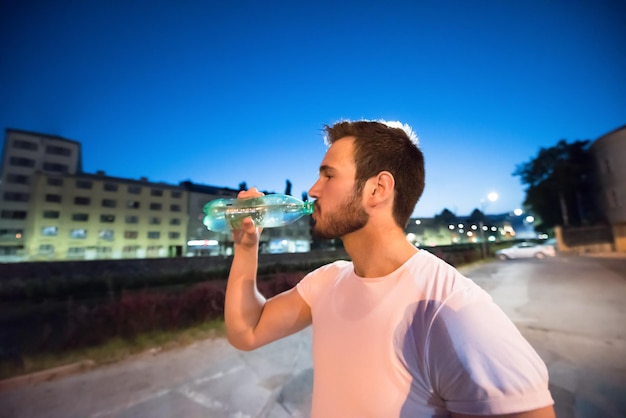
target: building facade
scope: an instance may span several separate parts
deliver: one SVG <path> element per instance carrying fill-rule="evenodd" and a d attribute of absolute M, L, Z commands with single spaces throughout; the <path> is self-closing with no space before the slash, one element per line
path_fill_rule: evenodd
<path fill-rule="evenodd" d="M 626 125 L 625 125 L 602 136 L 594 141 L 590 148 L 595 161 L 598 186 L 598 199 L 601 208 L 612 228 L 615 250 L 621 252 L 626 252 L 626 163 Z"/>
<path fill-rule="evenodd" d="M 0 170 L 0 262 L 25 261 L 110 259 L 179 256 L 185 255 L 189 221 L 188 190 L 178 185 L 150 182 L 146 179 L 135 180 L 108 176 L 103 172 L 89 174 L 82 171 L 81 146 L 79 142 L 56 136 L 17 130 L 7 128 Z"/>
<path fill-rule="evenodd" d="M 203 208 L 206 203 L 217 198 L 235 198 L 240 190 L 228 188 L 197 184 L 187 181 L 177 185 L 149 182 L 146 177 L 138 180 L 108 176 L 103 170 L 93 174 L 83 172 L 80 142 L 56 136 L 11 129 L 7 129 L 0 168 L 0 262 L 142 258 L 186 256 L 231 255 L 233 244 L 230 232 L 210 232 L 203 224 Z M 285 228 L 270 230 L 262 235 L 261 252 L 305 252 L 310 250 L 310 226 L 308 216 Z"/>
<path fill-rule="evenodd" d="M 179 187 L 160 183 L 151 183 L 146 180 L 131 180 L 106 176 L 101 172 L 95 175 L 83 173 L 73 175 L 57 176 L 41 173 L 36 174 L 31 205 L 30 220 L 27 224 L 25 246 L 26 254 L 30 260 L 108 259 L 182 256 L 184 252 L 188 219 L 187 198 L 185 191 Z"/>
<path fill-rule="evenodd" d="M 82 170 L 81 147 L 80 143 L 60 137 L 23 131 L 7 129 L 0 168 L 0 258 L 20 260 L 26 258 L 29 244 L 34 239 L 30 234 L 32 229 L 34 192 L 37 174 L 42 173 L 53 176 L 74 175 Z"/>

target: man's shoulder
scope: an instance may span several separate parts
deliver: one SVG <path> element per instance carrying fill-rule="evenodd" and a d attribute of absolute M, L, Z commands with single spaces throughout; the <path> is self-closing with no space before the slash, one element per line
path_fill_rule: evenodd
<path fill-rule="evenodd" d="M 309 275 L 328 275 L 330 274 L 335 275 L 341 272 L 348 271 L 353 271 L 353 262 L 346 260 L 336 260 L 336 261 L 326 264 L 316 269 L 309 273 Z"/>

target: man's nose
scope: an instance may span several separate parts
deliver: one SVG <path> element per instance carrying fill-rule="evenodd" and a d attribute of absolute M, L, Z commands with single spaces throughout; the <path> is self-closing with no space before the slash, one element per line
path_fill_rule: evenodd
<path fill-rule="evenodd" d="M 308 191 L 308 195 L 313 198 L 317 198 L 318 196 L 317 191 L 317 187 L 318 182 L 316 182 Z"/>

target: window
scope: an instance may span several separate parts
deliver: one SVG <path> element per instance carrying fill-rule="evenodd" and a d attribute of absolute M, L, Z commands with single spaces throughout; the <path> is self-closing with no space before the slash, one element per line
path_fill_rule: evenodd
<path fill-rule="evenodd" d="M 160 238 L 160 232 L 158 231 L 149 231 L 147 235 L 149 239 L 156 239 Z"/>
<path fill-rule="evenodd" d="M 84 256 L 85 252 L 85 248 L 81 247 L 69 247 L 68 250 L 68 256 L 73 257 L 80 257 Z"/>
<path fill-rule="evenodd" d="M 102 229 L 104 230 L 100 230 L 98 234 L 98 237 L 103 240 L 112 241 L 114 236 L 114 231 L 110 229 Z"/>
<path fill-rule="evenodd" d="M 44 162 L 43 167 L 44 170 L 54 172 L 66 173 L 69 171 L 69 167 L 67 165 L 63 164 L 48 162 Z"/>
<path fill-rule="evenodd" d="M 64 147 L 52 145 L 48 145 L 47 147 L 46 145 L 46 153 L 51 155 L 70 156 L 71 154 L 71 149 Z"/>
<path fill-rule="evenodd" d="M 161 219 L 157 217 L 151 217 L 149 221 L 149 224 L 152 225 L 160 225 L 161 223 Z"/>
<path fill-rule="evenodd" d="M 150 195 L 153 196 L 163 196 L 163 190 L 159 189 L 151 189 Z"/>
<path fill-rule="evenodd" d="M 150 203 L 150 210 L 161 210 L 162 208 L 162 204 L 152 202 L 154 203 Z"/>
<path fill-rule="evenodd" d="M 127 189 L 128 193 L 133 194 L 140 194 L 141 192 L 141 187 L 139 186 L 133 185 L 129 185 Z"/>
<path fill-rule="evenodd" d="M 83 222 L 84 221 L 88 221 L 89 215 L 85 213 L 75 213 L 73 214 L 72 215 L 72 220 L 75 221 Z"/>
<path fill-rule="evenodd" d="M 80 189 L 92 189 L 93 185 L 92 181 L 79 179 L 77 180 L 76 181 L 76 187 Z"/>
<path fill-rule="evenodd" d="M 61 199 L 61 195 L 55 194 L 46 194 L 45 197 L 45 201 L 48 202 L 57 203 L 61 203 L 62 197 Z"/>
<path fill-rule="evenodd" d="M 104 191 L 114 192 L 118 190 L 118 185 L 113 183 L 104 183 L 103 187 Z"/>
<path fill-rule="evenodd" d="M 88 197 L 84 197 L 78 196 L 74 198 L 74 203 L 77 205 L 89 205 L 90 203 L 90 198 Z"/>
<path fill-rule="evenodd" d="M 138 209 L 140 206 L 140 202 L 138 201 L 132 200 L 128 200 L 127 203 L 127 207 L 131 209 Z"/>
<path fill-rule="evenodd" d="M 99 256 L 110 256 L 112 253 L 112 247 L 106 247 L 102 246 L 96 248 L 96 251 Z"/>
<path fill-rule="evenodd" d="M 63 180 L 62 178 L 48 177 L 48 179 L 47 184 L 50 186 L 63 186 Z"/>
<path fill-rule="evenodd" d="M 124 246 L 122 250 L 125 257 L 134 256 L 136 256 L 136 252 L 139 250 L 139 246 Z"/>
<path fill-rule="evenodd" d="M 103 199 L 102 201 L 102 205 L 103 207 L 114 208 L 117 206 L 117 201 L 112 199 Z"/>
<path fill-rule="evenodd" d="M 171 192 L 171 196 L 174 198 L 181 198 L 182 196 L 182 192 L 177 190 L 172 190 Z"/>
<path fill-rule="evenodd" d="M 130 224 L 136 224 L 140 221 L 139 220 L 138 216 L 134 216 L 130 215 L 125 217 L 125 223 Z"/>
<path fill-rule="evenodd" d="M 29 176 L 16 174 L 8 174 L 7 177 L 7 183 L 18 184 L 23 184 L 27 185 L 30 184 L 30 180 Z"/>
<path fill-rule="evenodd" d="M 181 206 L 177 204 L 174 204 L 170 205 L 170 210 L 174 212 L 180 212 L 181 210 Z"/>
<path fill-rule="evenodd" d="M 24 247 L 23 245 L 14 245 L 10 246 L 0 246 L 0 255 L 9 256 L 14 256 L 23 251 Z"/>
<path fill-rule="evenodd" d="M 27 215 L 27 211 L 11 210 L 2 210 L 0 213 L 0 218 L 4 219 L 21 220 L 26 219 Z"/>
<path fill-rule="evenodd" d="M 27 193 L 11 192 L 5 192 L 3 196 L 5 201 L 23 202 L 27 202 L 29 199 L 29 194 Z"/>
<path fill-rule="evenodd" d="M 180 233 L 178 232 L 169 232 L 169 238 L 172 239 L 179 239 L 180 237 Z"/>
<path fill-rule="evenodd" d="M 127 239 L 136 239 L 138 236 L 138 232 L 136 231 L 124 231 L 124 238 Z"/>
<path fill-rule="evenodd" d="M 58 234 L 58 227 L 54 226 L 44 226 L 41 231 L 42 235 L 45 236 L 57 236 Z"/>
<path fill-rule="evenodd" d="M 181 224 L 181 220 L 178 218 L 172 218 L 170 221 L 170 225 L 179 225 Z"/>
<path fill-rule="evenodd" d="M 53 255 L 55 251 L 54 246 L 49 244 L 41 244 L 40 246 L 39 244 L 38 253 L 40 255 Z"/>
<path fill-rule="evenodd" d="M 38 149 L 38 145 L 39 144 L 28 141 L 17 139 L 13 141 L 13 148 L 27 150 L 35 151 Z"/>
<path fill-rule="evenodd" d="M 147 248 L 146 255 L 150 257 L 158 257 L 160 252 L 161 246 L 148 246 Z"/>
<path fill-rule="evenodd" d="M 103 214 L 101 215 L 100 216 L 100 222 L 105 223 L 110 223 L 114 222 L 115 218 L 115 216 L 110 214 Z"/>
<path fill-rule="evenodd" d="M 20 167 L 24 167 L 33 168 L 35 165 L 35 160 L 26 158 L 18 157 L 11 157 L 9 161 L 11 165 Z"/>
<path fill-rule="evenodd" d="M 58 211 L 48 210 L 43 212 L 43 218 L 50 219 L 58 219 L 60 214 L 60 212 Z"/>
<path fill-rule="evenodd" d="M 23 230 L 21 229 L 0 229 L 0 239 L 8 239 L 6 238 L 15 239 L 13 238 L 18 239 L 22 238 L 23 234 Z"/>
<path fill-rule="evenodd" d="M 77 239 L 85 239 L 87 236 L 87 230 L 85 229 L 72 229 L 70 232 L 70 238 Z"/>

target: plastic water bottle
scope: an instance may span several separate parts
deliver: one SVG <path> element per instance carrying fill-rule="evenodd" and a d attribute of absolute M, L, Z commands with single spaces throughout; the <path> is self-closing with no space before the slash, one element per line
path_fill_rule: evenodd
<path fill-rule="evenodd" d="M 257 227 L 270 228 L 283 226 L 291 223 L 305 215 L 313 214 L 313 202 L 304 202 L 291 196 L 282 194 L 270 194 L 254 198 L 243 199 L 231 198 L 218 199 L 208 202 L 203 209 L 205 216 L 202 223 L 211 231 L 221 232 L 240 227 L 243 220 L 250 216 Z"/>

